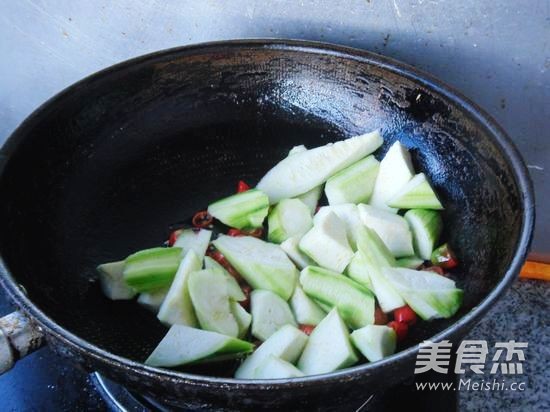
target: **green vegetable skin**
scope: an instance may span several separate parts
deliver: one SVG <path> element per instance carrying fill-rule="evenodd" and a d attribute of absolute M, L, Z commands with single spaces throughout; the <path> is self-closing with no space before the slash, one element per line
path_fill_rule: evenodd
<path fill-rule="evenodd" d="M 169 286 L 173 280 L 182 258 L 182 249 L 177 247 L 167 248 L 163 248 L 159 247 L 140 251 L 128 256 L 125 261 L 125 266 L 123 274 L 125 283 L 138 292 L 145 292 L 154 290 Z"/>
<path fill-rule="evenodd" d="M 415 256 L 411 256 L 407 257 L 404 257 L 396 260 L 396 266 L 401 267 L 403 267 L 411 269 L 416 269 L 420 267 L 424 262 L 424 260 Z"/>
<path fill-rule="evenodd" d="M 315 267 L 311 266 L 306 268 L 301 272 L 300 279 L 301 285 L 305 293 L 317 301 L 322 303 L 332 308 L 336 307 L 339 313 L 347 324 L 352 328 L 359 328 L 374 323 L 374 318 L 375 302 L 374 297 L 370 291 L 358 283 L 345 276 L 320 267 Z"/>
<path fill-rule="evenodd" d="M 278 245 L 271 244 L 256 238 L 248 236 L 237 237 L 221 236 L 213 242 L 214 246 L 219 250 L 232 265 L 254 289 L 261 289 L 273 291 L 287 301 L 292 294 L 298 278 L 298 271 L 292 262 Z"/>
<path fill-rule="evenodd" d="M 261 190 L 268 195 L 271 204 L 276 204 L 282 199 L 295 197 L 303 194 L 320 185 L 331 176 L 373 152 L 382 144 L 383 140 L 378 131 L 354 137 L 291 155 L 285 158 L 270 170 L 258 183 L 257 188 Z"/>
<path fill-rule="evenodd" d="M 310 212 L 307 206 L 301 201 L 297 199 L 284 199 L 273 208 L 269 214 L 268 219 L 268 241 L 275 243 L 280 243 L 294 236 L 302 236 L 311 228 L 313 224 Z"/>
<path fill-rule="evenodd" d="M 413 235 L 413 241 L 416 254 L 424 260 L 429 260 L 442 231 L 443 225 L 442 219 L 439 212 L 431 210 L 417 209 L 406 211 L 404 217 L 411 228 Z"/>
<path fill-rule="evenodd" d="M 311 334 L 307 344 L 298 362 L 298 368 L 307 375 L 311 375 L 327 373 L 353 365 L 358 361 L 358 357 L 350 342 L 348 329 L 336 309 L 333 309 L 316 327 Z"/>
<path fill-rule="evenodd" d="M 210 204 L 208 208 L 208 213 L 225 224 L 232 227 L 240 229 L 249 229 L 262 227 L 263 222 L 268 213 L 269 207 L 269 199 L 263 192 L 257 189 L 250 189 L 250 190 L 233 195 Z"/>
<path fill-rule="evenodd" d="M 356 204 L 359 203 L 367 203 L 371 196 L 379 168 L 379 163 L 374 156 L 370 155 L 339 172 L 327 180 L 325 187 L 325 193 L 328 199 L 329 205 L 334 205 L 350 203 Z"/>
<path fill-rule="evenodd" d="M 255 372 L 257 368 L 271 356 L 274 356 L 291 363 L 295 363 L 300 356 L 308 340 L 308 336 L 294 326 L 286 325 L 281 328 L 260 345 L 239 367 L 235 373 L 235 377 L 241 379 L 251 379 L 255 378 Z"/>
<path fill-rule="evenodd" d="M 400 294 L 409 306 L 424 320 L 428 320 L 436 318 L 448 318 L 454 315 L 460 307 L 462 303 L 463 291 L 455 287 L 455 282 L 450 279 L 428 271 L 420 271 L 403 268 L 385 268 L 384 273 L 386 277 Z"/>
<path fill-rule="evenodd" d="M 241 356 L 252 351 L 254 347 L 252 343 L 217 333 L 193 328 L 182 325 L 173 325 L 169 330 L 167 334 L 151 354 L 145 362 L 147 365 L 161 367 L 175 367 L 207 359 L 221 355 L 231 355 L 235 357 Z"/>
<path fill-rule="evenodd" d="M 443 207 L 437 196 L 427 179 L 424 173 L 420 173 L 415 176 L 404 186 L 387 202 L 388 206 L 401 209 L 434 209 L 438 210 L 443 209 Z"/>

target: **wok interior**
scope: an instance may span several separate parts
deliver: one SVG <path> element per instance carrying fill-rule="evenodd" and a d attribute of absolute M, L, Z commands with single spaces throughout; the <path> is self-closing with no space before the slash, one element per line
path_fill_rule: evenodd
<path fill-rule="evenodd" d="M 1 253 L 15 280 L 24 286 L 33 302 L 55 321 L 73 333 L 104 349 L 142 362 L 167 331 L 153 315 L 133 302 L 112 302 L 102 296 L 95 271 L 96 264 L 123 258 L 135 250 L 160 245 L 167 237 L 171 224 L 185 219 L 215 199 L 232 193 L 239 178 L 253 184 L 294 145 L 301 144 L 312 147 L 381 127 L 385 142 L 382 152 L 397 138 L 411 148 L 417 168 L 428 174 L 444 202 L 445 237 L 451 241 L 462 263 L 457 276 L 459 286 L 465 289 L 465 303 L 455 318 L 416 325 L 403 347 L 411 345 L 440 332 L 478 304 L 500 281 L 513 255 L 521 223 L 519 190 L 509 166 L 486 134 L 464 111 L 409 79 L 359 60 L 282 48 L 222 47 L 165 53 L 86 80 L 45 107 L 14 134 L 8 149 L 14 151 L 1 177 Z M 206 374 L 231 375 L 231 364 L 226 364 L 197 371 Z"/>

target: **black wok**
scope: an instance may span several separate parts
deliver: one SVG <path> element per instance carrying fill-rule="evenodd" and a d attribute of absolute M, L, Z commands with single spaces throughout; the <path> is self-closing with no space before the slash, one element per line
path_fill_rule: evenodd
<path fill-rule="evenodd" d="M 2 257 L 0 283 L 44 336 L 51 349 L 89 371 L 95 370 L 133 389 L 176 404 L 193 407 L 238 409 L 283 408 L 301 409 L 336 406 L 345 399 L 363 400 L 375 390 L 411 376 L 418 343 L 424 340 L 461 339 L 515 279 L 528 250 L 534 222 L 534 204 L 531 184 L 521 158 L 503 131 L 481 109 L 439 81 L 411 67 L 372 53 L 343 47 L 308 42 L 263 40 L 222 42 L 168 50 L 127 61 L 82 80 L 45 103 L 14 132 L 0 153 L 0 249 Z M 94 267 L 101 262 L 119 259 L 136 250 L 160 244 L 167 236 L 170 225 L 186 218 L 215 199 L 232 193 L 239 178 L 254 183 L 294 145 L 315 146 L 381 127 L 385 141 L 382 152 L 397 138 L 411 148 L 416 166 L 429 175 L 445 205 L 446 236 L 463 262 L 457 274 L 459 286 L 465 289 L 465 303 L 455 318 L 417 325 L 397 354 L 375 364 L 364 364 L 335 373 L 292 380 L 242 381 L 231 379 L 232 364 L 180 372 L 153 368 L 141 363 L 167 330 L 152 315 L 131 302 L 109 302 L 100 292 Z"/>

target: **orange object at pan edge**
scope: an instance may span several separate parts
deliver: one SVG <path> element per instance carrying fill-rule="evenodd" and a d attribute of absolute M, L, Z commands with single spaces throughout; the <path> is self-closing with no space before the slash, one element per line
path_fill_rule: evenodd
<path fill-rule="evenodd" d="M 530 255 L 528 259 L 524 264 L 521 270 L 520 274 L 520 278 L 525 279 L 534 279 L 550 281 L 550 262 L 546 256 L 543 257 Z"/>

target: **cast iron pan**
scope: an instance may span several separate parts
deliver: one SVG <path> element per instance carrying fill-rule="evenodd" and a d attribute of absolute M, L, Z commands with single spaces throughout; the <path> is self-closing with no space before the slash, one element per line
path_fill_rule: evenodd
<path fill-rule="evenodd" d="M 1 283 L 19 307 L 41 327 L 50 348 L 88 370 L 96 370 L 125 385 L 175 404 L 191 407 L 238 409 L 279 408 L 301 409 L 336 406 L 346 399 L 364 400 L 375 390 L 410 377 L 419 341 L 461 338 L 515 279 L 529 246 L 534 220 L 534 204 L 531 183 L 519 155 L 504 132 L 475 105 L 439 81 L 404 64 L 368 52 L 332 45 L 288 40 L 249 40 L 205 44 L 168 50 L 126 61 L 78 82 L 43 105 L 18 128 L 1 150 L 0 219 Z M 242 381 L 231 379 L 232 364 L 180 372 L 147 367 L 141 363 L 166 332 L 154 316 L 132 302 L 109 302 L 100 292 L 94 268 L 98 263 L 122 258 L 136 250 L 161 244 L 167 237 L 170 225 L 185 219 L 214 200 L 232 193 L 239 178 L 253 184 L 296 143 L 312 147 L 375 129 L 381 127 L 385 142 L 382 153 L 397 139 L 411 148 L 416 168 L 428 174 L 445 204 L 446 236 L 463 262 L 455 277 L 465 292 L 464 306 L 453 319 L 418 324 L 397 354 L 375 364 L 364 364 L 335 373 L 292 380 Z"/>

